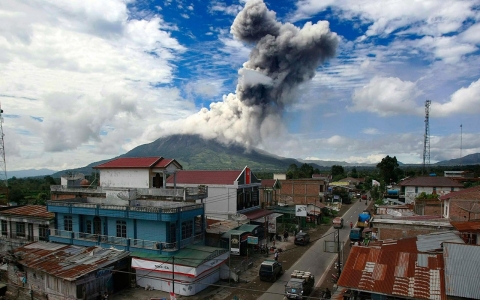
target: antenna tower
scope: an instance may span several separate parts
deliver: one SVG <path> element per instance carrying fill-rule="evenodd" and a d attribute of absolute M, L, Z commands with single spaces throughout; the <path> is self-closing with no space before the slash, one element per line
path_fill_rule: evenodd
<path fill-rule="evenodd" d="M 1 103 L 0 106 L 0 169 L 0 179 L 1 183 L 0 192 L 5 194 L 5 199 L 8 204 L 8 180 L 6 168 L 5 150 L 4 145 L 3 121 L 3 109 L 1 109 Z"/>
<path fill-rule="evenodd" d="M 429 121 L 429 111 L 431 103 L 431 100 L 426 100 L 425 105 L 425 128 L 424 139 L 423 160 L 423 172 L 425 175 L 426 169 L 430 164 L 430 142 Z"/>
<path fill-rule="evenodd" d="M 463 127 L 461 123 L 460 128 L 461 132 L 460 139 L 460 165 L 461 167 L 463 162 L 462 155 L 462 143 Z"/>

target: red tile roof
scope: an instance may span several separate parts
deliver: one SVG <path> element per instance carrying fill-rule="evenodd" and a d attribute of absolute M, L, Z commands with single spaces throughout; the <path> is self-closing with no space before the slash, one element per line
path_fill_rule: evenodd
<path fill-rule="evenodd" d="M 440 200 L 456 199 L 469 200 L 480 200 L 480 186 L 477 186 L 469 188 L 458 191 L 451 192 L 447 194 L 440 197 Z"/>
<path fill-rule="evenodd" d="M 419 253 L 417 249 L 416 238 L 417 237 L 395 241 L 386 241 L 373 247 L 354 246 L 351 250 L 344 268 L 338 283 L 339 286 L 376 293 L 419 299 L 446 299 L 444 272 L 444 268 L 443 253 Z"/>
<path fill-rule="evenodd" d="M 458 187 L 463 188 L 463 185 L 452 179 L 448 177 L 425 176 L 423 177 L 418 177 L 410 179 L 405 180 L 399 183 L 400 186 L 409 186 L 430 187 Z"/>
<path fill-rule="evenodd" d="M 176 183 L 179 184 L 214 184 L 229 185 L 233 185 L 234 183 L 242 173 L 242 170 L 234 170 L 224 171 L 216 170 L 212 171 L 208 170 L 189 170 L 187 171 L 184 170 L 176 172 Z M 174 183 L 174 176 L 172 175 L 167 178 L 167 183 Z"/>
<path fill-rule="evenodd" d="M 24 205 L 26 206 L 22 206 L 8 209 L 0 212 L 0 215 L 6 215 L 25 216 L 38 218 L 53 219 L 55 216 L 55 214 L 47 211 L 47 207 L 46 206 L 38 205 Z"/>
<path fill-rule="evenodd" d="M 275 179 L 262 179 L 261 182 L 261 187 L 264 188 L 273 188 L 275 183 L 278 181 Z"/>
<path fill-rule="evenodd" d="M 121 168 L 165 168 L 169 165 L 174 162 L 181 168 L 181 165 L 173 159 L 160 157 L 131 157 L 127 158 L 118 158 L 102 164 L 95 166 L 94 169 L 100 169 Z"/>

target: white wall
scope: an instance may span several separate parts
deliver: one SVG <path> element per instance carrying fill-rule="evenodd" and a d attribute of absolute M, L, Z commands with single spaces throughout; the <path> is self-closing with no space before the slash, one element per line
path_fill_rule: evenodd
<path fill-rule="evenodd" d="M 151 179 L 149 169 L 108 169 L 106 170 L 100 170 L 100 186 L 105 187 L 111 187 L 134 188 L 149 188 Z"/>
<path fill-rule="evenodd" d="M 414 199 L 423 192 L 427 194 L 432 194 L 433 192 L 433 187 L 418 187 L 418 191 L 419 192 L 415 193 L 415 186 L 406 186 L 405 191 L 405 203 L 407 204 L 412 203 L 416 200 Z M 436 187 L 436 194 L 440 196 L 442 196 L 447 194 L 451 192 L 451 187 Z M 457 188 L 454 188 L 454 191 L 458 191 L 461 189 Z"/>

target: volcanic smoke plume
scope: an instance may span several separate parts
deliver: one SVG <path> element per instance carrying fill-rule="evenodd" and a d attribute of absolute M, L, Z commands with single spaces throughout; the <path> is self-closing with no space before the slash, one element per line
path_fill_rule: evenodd
<path fill-rule="evenodd" d="M 261 145 L 262 140 L 282 130 L 282 113 L 285 107 L 295 102 L 295 92 L 300 84 L 313 78 L 317 67 L 327 59 L 333 57 L 337 48 L 338 40 L 336 33 L 330 32 L 328 21 L 320 21 L 315 24 L 308 22 L 301 29 L 289 23 L 283 24 L 277 21 L 275 12 L 268 10 L 262 0 L 254 0 L 246 3 L 245 7 L 236 17 L 231 28 L 231 32 L 235 38 L 241 41 L 254 44 L 249 59 L 239 71 L 239 78 L 235 93 L 224 96 L 222 102 L 211 103 L 209 110 L 205 108 L 183 121 L 181 127 L 184 133 L 196 133 L 208 138 L 215 138 L 223 142 L 239 142 L 248 147 Z"/>

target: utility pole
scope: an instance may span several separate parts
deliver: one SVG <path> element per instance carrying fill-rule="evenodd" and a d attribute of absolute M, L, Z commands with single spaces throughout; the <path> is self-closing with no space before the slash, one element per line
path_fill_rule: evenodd
<path fill-rule="evenodd" d="M 461 133 L 460 150 L 460 165 L 461 167 L 463 162 L 462 155 L 462 146 L 463 146 L 462 144 L 463 140 L 462 142 L 463 134 L 463 127 L 461 123 L 460 127 Z"/>
<path fill-rule="evenodd" d="M 338 259 L 337 263 L 338 271 L 338 277 L 340 277 L 341 273 L 341 257 L 340 240 L 340 230 L 338 227 L 337 232 L 337 241 Z"/>
<path fill-rule="evenodd" d="M 172 293 L 173 297 L 175 297 L 174 300 L 176 298 L 175 295 L 175 289 L 174 291 L 175 281 L 175 275 L 174 277 L 175 269 L 174 271 L 175 265 L 175 258 L 176 257 L 172 256 Z"/>
<path fill-rule="evenodd" d="M 423 160 L 423 173 L 425 174 L 427 166 L 429 167 L 430 165 L 430 141 L 429 120 L 429 111 L 431 103 L 431 100 L 426 100 L 425 105 L 425 128 L 424 139 Z"/>

